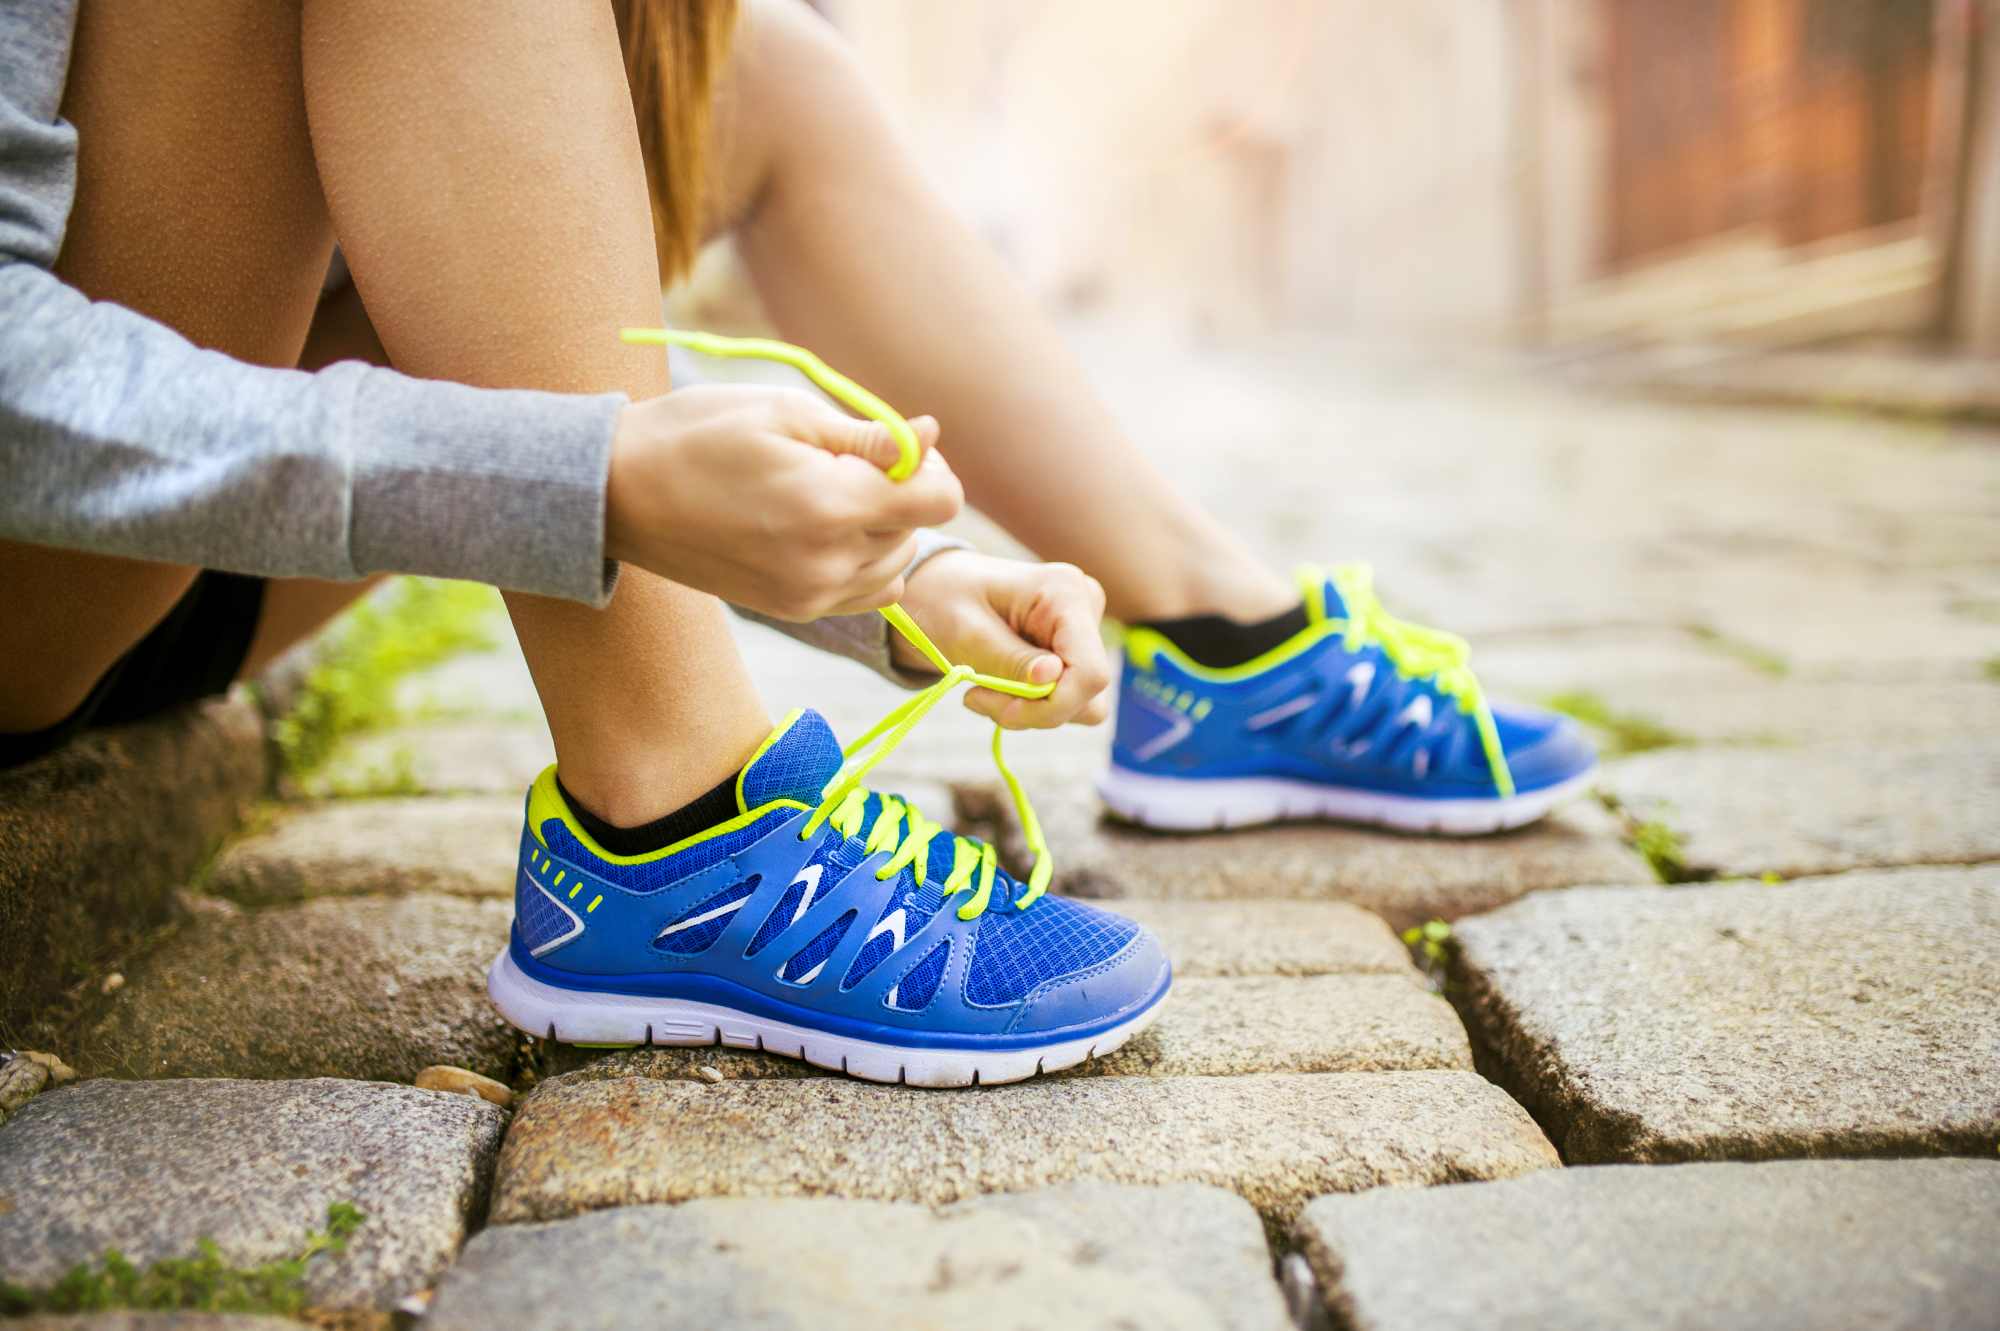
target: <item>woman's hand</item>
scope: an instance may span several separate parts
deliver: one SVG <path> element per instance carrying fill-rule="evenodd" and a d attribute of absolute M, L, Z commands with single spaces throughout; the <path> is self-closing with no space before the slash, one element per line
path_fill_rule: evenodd
<path fill-rule="evenodd" d="M 1111 668 L 1100 630 L 1105 600 L 1100 584 L 1071 565 L 1031 563 L 997 558 L 966 550 L 949 550 L 929 558 L 909 578 L 901 602 L 949 660 L 968 664 L 982 672 L 1032 683 L 1058 681 L 1055 690 L 1044 700 L 1024 699 L 981 688 L 969 689 L 965 706 L 1009 729 L 1050 728 L 1069 722 L 1097 725 L 1108 715 Z M 892 635 L 895 663 L 912 671 L 932 672 L 930 664 L 899 635 Z"/>
<path fill-rule="evenodd" d="M 958 481 L 934 450 L 938 425 L 928 416 L 911 421 L 925 450 L 923 463 L 906 482 L 890 482 L 883 470 L 897 460 L 897 447 L 883 426 L 846 415 L 810 394 L 789 389 L 719 385 L 684 388 L 624 408 L 614 440 L 607 493 L 606 546 L 608 555 L 778 619 L 799 621 L 884 607 L 904 595 L 902 572 L 914 555 L 916 528 L 941 524 L 956 515 L 964 500 Z"/>

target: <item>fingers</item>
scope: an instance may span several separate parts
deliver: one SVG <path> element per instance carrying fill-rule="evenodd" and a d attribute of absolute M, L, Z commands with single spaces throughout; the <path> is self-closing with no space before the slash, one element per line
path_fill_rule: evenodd
<path fill-rule="evenodd" d="M 850 574 L 823 614 L 838 615 L 861 613 L 885 607 L 901 599 L 905 586 L 904 571 L 915 556 L 917 543 L 913 534 L 894 541 L 887 552 L 862 564 Z"/>
<path fill-rule="evenodd" d="M 773 399 L 779 431 L 833 454 L 857 457 L 883 473 L 902 460 L 902 448 L 887 425 L 851 416 L 820 399 L 802 392 L 786 392 Z M 935 419 L 927 415 L 913 418 L 908 422 L 916 436 L 919 449 L 917 464 L 919 468 L 938 442 L 939 426 Z"/>
<path fill-rule="evenodd" d="M 928 527 L 940 526 L 958 516 L 964 501 L 962 486 L 940 452 L 929 451 L 916 473 L 899 483 L 872 469 L 852 482 L 856 496 L 870 515 L 866 524 L 873 529 Z"/>
<path fill-rule="evenodd" d="M 1026 670 L 1013 676 L 1033 682 L 1058 681 L 1055 690 L 1044 700 L 1023 699 L 980 688 L 967 693 L 966 706 L 1008 728 L 1046 728 L 1069 723 L 1098 724 L 1109 712 L 1110 659 L 1100 636 L 1104 594 L 1096 582 L 1069 565 L 1027 565 L 1019 587 L 997 589 L 1003 602 L 1011 595 L 1032 597 L 1029 606 L 1000 604 L 1021 627 L 1019 632 L 1005 630 L 1016 645 L 1015 660 L 1026 660 Z"/>

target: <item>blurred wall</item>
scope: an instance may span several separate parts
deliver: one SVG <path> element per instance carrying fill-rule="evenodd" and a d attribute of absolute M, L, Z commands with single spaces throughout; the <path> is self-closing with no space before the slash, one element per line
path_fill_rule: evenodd
<path fill-rule="evenodd" d="M 935 181 L 1043 299 L 1079 314 L 1144 319 L 1168 334 L 1238 333 L 1293 326 L 1371 332 L 1500 335 L 1512 326 L 1525 279 L 1512 96 L 1514 61 L 1507 0 L 1087 0 L 824 0 L 822 7 L 853 43 Z"/>

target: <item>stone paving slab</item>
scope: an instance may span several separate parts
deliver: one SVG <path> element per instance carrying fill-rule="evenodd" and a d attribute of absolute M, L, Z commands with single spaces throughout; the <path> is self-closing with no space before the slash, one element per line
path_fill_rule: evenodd
<path fill-rule="evenodd" d="M 1474 645 L 1473 666 L 1490 696 L 1519 701 L 1535 701 L 1553 694 L 1589 689 L 1606 695 L 1627 682 L 1681 681 L 1710 689 L 1724 689 L 1769 681 L 1769 676 L 1683 627 L 1664 624 L 1626 624 L 1548 633 L 1491 634 Z"/>
<path fill-rule="evenodd" d="M 47 1288 L 72 1267 L 115 1247 L 138 1265 L 193 1254 L 197 1238 L 211 1237 L 231 1263 L 253 1265 L 297 1255 L 308 1233 L 324 1227 L 329 1204 L 350 1202 L 367 1215 L 344 1254 L 322 1256 L 308 1269 L 307 1292 L 315 1304 L 386 1307 L 400 1295 L 428 1286 L 450 1260 L 485 1203 L 485 1184 L 503 1129 L 504 1113 L 480 1099 L 370 1083 L 329 1080 L 274 1082 L 187 1080 L 166 1082 L 88 1081 L 38 1097 L 0 1129 L 0 1280 L 32 1288 Z"/>
<path fill-rule="evenodd" d="M 1227 1328 L 1231 1331 L 1290 1331 L 1258 1216 L 1240 1197 L 1191 1184 L 1156 1189 L 1084 1183 L 1048 1191 L 976 1199 L 937 1211 L 907 1204 L 827 1199 L 703 1199 L 676 1206 L 621 1207 L 552 1223 L 496 1226 L 475 1237 L 441 1285 L 425 1325 L 433 1331 L 482 1331 L 502 1325 L 631 1329 L 742 1327 L 872 1331 L 883 1326 L 1021 1328 Z M 591 1272 L 587 1288 L 578 1288 L 577 1271 Z"/>
<path fill-rule="evenodd" d="M 553 744 L 543 722 L 467 718 L 424 722 L 358 735 L 346 740 L 314 771 L 289 783 L 289 792 L 310 799 L 368 796 L 434 794 L 508 794 L 520 801 L 532 780 L 555 758 Z"/>
<path fill-rule="evenodd" d="M 343 1076 L 408 1082 L 429 1064 L 451 1064 L 507 1080 L 518 1038 L 491 1007 L 484 993 L 484 970 L 507 938 L 512 903 L 417 894 L 398 898 L 325 899 L 248 913 L 211 901 L 138 963 L 87 1034 L 77 1062 L 84 1073 L 150 1077 L 233 1076 L 268 1077 Z"/>
<path fill-rule="evenodd" d="M 1951 743 L 1975 735 L 2000 735 L 2000 707 L 1992 681 L 1961 663 L 1891 664 L 1848 662 L 1774 675 L 1683 629 L 1632 627 L 1542 635 L 1504 636 L 1482 643 L 1475 657 L 1480 678 L 1493 695 L 1537 702 L 1564 695 L 1586 695 L 1620 715 L 1662 726 L 1690 743 L 1852 743 L 1858 718 L 1893 730 L 1901 743 Z"/>
<path fill-rule="evenodd" d="M 248 905 L 264 905 L 313 897 L 434 892 L 473 897 L 512 897 L 523 814 L 521 794 L 508 795 L 348 800 L 276 810 L 273 824 L 226 847 L 209 868 L 207 890 Z"/>
<path fill-rule="evenodd" d="M 1112 1054 L 1061 1073 L 1057 1077 L 1231 1075 L 1273 1072 L 1351 1072 L 1473 1067 L 1466 1031 L 1449 1005 L 1411 975 L 1361 975 L 1290 977 L 1181 978 L 1157 1023 Z M 593 1079 L 630 1075 L 683 1079 L 789 1078 L 827 1074 L 799 1060 L 706 1046 L 692 1049 L 640 1049 L 607 1055 L 568 1046 L 551 1046 L 550 1059 L 556 1069 L 590 1066 Z"/>
<path fill-rule="evenodd" d="M 539 1086 L 518 1112 L 500 1159 L 493 1216 L 498 1223 L 554 1219 L 605 1207 L 719 1196 L 818 1196 L 944 1204 L 983 1193 L 1022 1191 L 1078 1180 L 1147 1184 L 1202 1182 L 1238 1191 L 1272 1224 L 1286 1223 L 1310 1195 L 1371 1187 L 1511 1176 L 1557 1164 L 1554 1150 L 1519 1105 L 1477 1074 L 1458 1071 L 1211 1077 L 1050 1079 L 950 1094 L 831 1078 L 722 1082 L 556 1079 Z"/>
<path fill-rule="evenodd" d="M 1345 900 L 1375 913 L 1397 930 L 1431 918 L 1451 919 L 1493 908 L 1534 890 L 1585 884 L 1651 883 L 1657 880 L 1644 862 L 1622 842 L 1617 822 L 1589 800 L 1572 803 L 1534 827 L 1490 837 L 1448 840 L 1311 822 L 1224 833 L 1160 833 L 1120 824 L 1104 816 L 1093 788 L 1077 782 L 1035 802 L 1057 865 L 1052 889 L 1080 897 L 1198 899 L 1261 897 Z M 1004 813 L 1000 847 L 1007 864 L 1024 868 L 1032 860 L 1008 811 Z"/>
<path fill-rule="evenodd" d="M 1306 1208 L 1297 1233 L 1338 1325 L 1358 1331 L 1422 1331 L 1475 1326 L 1503 1331 L 1585 1331 L 1608 1326 L 1723 1331 L 1800 1327 L 1870 1331 L 1991 1331 L 2000 1316 L 2000 1163 L 1984 1160 L 1816 1161 L 1576 1168 L 1500 1182 L 1322 1198 Z"/>
<path fill-rule="evenodd" d="M 1250 899 L 1222 901 L 1151 900 L 1130 898 L 1118 900 L 1114 909 L 1153 930 L 1165 944 L 1177 977 L 1256 975 L 1413 974 L 1408 949 L 1378 916 L 1344 902 Z"/>
<path fill-rule="evenodd" d="M 0 774 L 0 1035 L 17 1026 L 87 972 L 105 952 L 167 917 L 174 893 L 239 818 L 243 805 L 261 793 L 268 772 L 262 722 L 256 709 L 239 697 L 180 709 L 145 723 L 90 732 L 48 758 Z"/>
<path fill-rule="evenodd" d="M 1976 676 L 1955 678 L 1794 680 L 1769 678 L 1722 688 L 1679 678 L 1630 679 L 1593 691 L 1618 712 L 1654 721 L 1693 742 L 1715 744 L 1852 744 L 1860 724 L 1892 733 L 1898 745 L 1954 745 L 1973 737 L 2000 739 L 2000 687 Z"/>
<path fill-rule="evenodd" d="M 406 717 L 432 718 L 471 713 L 532 719 L 541 717 L 539 696 L 506 617 L 496 616 L 490 634 L 505 645 L 490 651 L 465 652 L 432 667 L 410 674 L 397 682 L 393 697 L 394 711 Z"/>
<path fill-rule="evenodd" d="M 1609 764 L 1603 783 L 1633 820 L 1662 822 L 1679 837 L 1681 858 L 1690 876 L 1757 876 L 1767 872 L 1787 877 L 1893 865 L 1963 863 L 2000 859 L 2000 744 L 1921 748 L 1890 745 L 1768 749 L 1661 750 Z"/>
<path fill-rule="evenodd" d="M 1410 976 L 1313 976 L 1179 979 L 1169 1005 L 1153 1026 L 1112 1054 L 1063 1073 L 1058 1077 L 1224 1075 L 1276 1072 L 1350 1072 L 1473 1067 L 1466 1031 L 1448 1003 Z"/>
<path fill-rule="evenodd" d="M 2000 866 L 1848 874 L 1771 886 L 1742 884 L 1541 894 L 1455 928 L 1454 995 L 1480 1041 L 1493 1052 L 1502 1078 L 1529 1105 L 1571 1162 L 1948 1153 L 1991 1155 L 2000 1126 Z"/>

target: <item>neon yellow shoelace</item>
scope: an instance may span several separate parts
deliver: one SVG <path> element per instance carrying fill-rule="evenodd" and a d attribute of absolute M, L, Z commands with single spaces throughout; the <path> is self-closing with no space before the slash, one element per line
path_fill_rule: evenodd
<path fill-rule="evenodd" d="M 1328 569 L 1303 565 L 1297 575 L 1309 606 L 1321 607 L 1320 587 L 1330 580 L 1345 604 L 1345 618 L 1328 619 L 1329 626 L 1342 628 L 1342 647 L 1351 653 L 1369 645 L 1378 645 L 1403 678 L 1429 678 L 1441 695 L 1452 699 L 1458 710 L 1473 717 L 1496 787 L 1504 799 L 1516 791 L 1488 702 L 1470 666 L 1470 645 L 1463 639 L 1446 631 L 1394 618 L 1382 606 L 1373 589 L 1372 568 L 1355 562 Z"/>
<path fill-rule="evenodd" d="M 925 715 L 957 686 L 969 684 L 1028 699 L 1047 698 L 1056 683 L 1033 684 L 981 673 L 969 666 L 950 662 L 900 605 L 891 604 L 879 613 L 939 671 L 940 678 L 894 708 L 863 736 L 844 748 L 845 765 L 823 790 L 821 802 L 800 832 L 803 841 L 829 823 L 845 837 L 860 836 L 870 792 L 861 783 L 869 771 L 898 747 Z M 901 454 L 886 474 L 899 482 L 915 472 L 921 451 L 914 429 L 892 407 L 803 348 L 776 340 L 726 337 L 709 333 L 658 328 L 626 328 L 620 338 L 628 344 L 673 345 L 714 357 L 768 360 L 792 366 L 836 400 L 863 417 L 886 426 Z M 884 882 L 908 866 L 921 881 L 928 876 L 931 838 L 944 829 L 898 797 L 881 794 L 878 814 L 868 833 L 866 852 L 891 851 L 890 857 L 875 873 Z M 976 919 L 989 906 L 998 865 L 993 846 L 961 836 L 953 837 L 953 863 L 941 885 L 947 895 L 971 891 L 957 913 L 962 920 Z M 1009 791 L 1025 841 L 1036 859 L 1025 890 L 1013 904 L 1024 909 L 1043 895 L 1055 870 L 1040 825 L 1026 793 L 1002 757 L 1003 728 L 995 725 L 991 756 Z"/>

